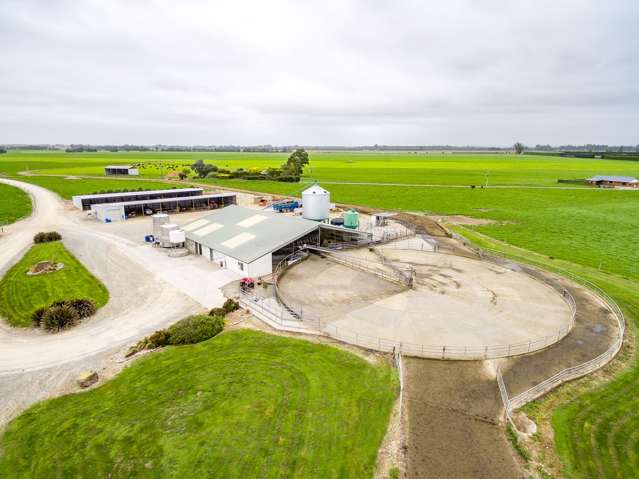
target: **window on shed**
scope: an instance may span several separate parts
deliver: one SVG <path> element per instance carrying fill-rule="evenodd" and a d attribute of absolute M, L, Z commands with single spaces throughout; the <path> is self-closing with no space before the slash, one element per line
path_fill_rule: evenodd
<path fill-rule="evenodd" d="M 244 271 L 244 264 L 242 262 L 238 261 L 238 266 L 241 271 Z"/>

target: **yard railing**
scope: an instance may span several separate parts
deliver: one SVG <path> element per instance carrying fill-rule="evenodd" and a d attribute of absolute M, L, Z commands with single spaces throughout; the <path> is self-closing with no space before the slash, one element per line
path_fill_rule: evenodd
<path fill-rule="evenodd" d="M 245 293 L 241 298 L 242 305 L 266 317 L 281 329 L 289 329 L 296 332 L 305 331 L 328 336 L 341 341 L 368 349 L 392 353 L 398 352 L 405 355 L 438 359 L 470 360 L 487 359 L 494 359 L 528 353 L 541 349 L 560 340 L 570 331 L 571 325 L 561 329 L 554 334 L 527 341 L 501 345 L 465 346 L 432 345 L 415 343 L 365 334 L 322 321 L 320 317 L 309 314 L 300 307 L 296 309 L 297 315 L 287 314 L 292 308 Z M 574 322 L 574 305 L 571 309 L 571 317 Z M 573 296 L 566 296 L 567 303 Z"/>
<path fill-rule="evenodd" d="M 406 272 L 389 267 L 385 267 L 383 263 L 338 253 L 328 248 L 312 246 L 306 246 L 307 250 L 323 254 L 328 259 L 351 268 L 358 269 L 376 275 L 384 280 L 408 287 L 412 286 L 413 277 L 412 273 L 408 271 Z"/>
<path fill-rule="evenodd" d="M 246 297 L 244 302 L 283 328 L 289 326 L 298 332 L 300 328 L 326 335 L 350 344 L 385 352 L 400 352 L 405 355 L 430 358 L 464 360 L 493 359 L 529 353 L 539 350 L 559 341 L 568 334 L 574 325 L 576 312 L 576 303 L 570 292 L 564 289 L 560 292 L 570 311 L 570 319 L 569 324 L 551 334 L 520 342 L 498 345 L 438 345 L 414 343 L 364 334 L 328 323 L 304 310 L 302 305 L 295 304 L 283 294 L 279 286 L 280 279 L 290 267 L 304 259 L 308 250 L 323 253 L 329 258 L 347 266 L 365 270 L 384 277 L 390 281 L 407 284 L 406 272 L 388 271 L 378 268 L 378 263 L 338 253 L 328 248 L 307 245 L 283 259 L 278 265 L 273 276 L 275 297 L 278 305 L 270 304 L 265 300 L 253 299 L 249 301 Z M 486 260 L 496 261 L 485 256 Z"/>
<path fill-rule="evenodd" d="M 586 375 L 602 367 L 612 360 L 622 347 L 625 330 L 625 319 L 622 310 L 614 300 L 604 291 L 595 284 L 568 271 L 564 271 L 563 274 L 591 289 L 608 307 L 617 321 L 618 329 L 617 337 L 612 345 L 605 351 L 591 360 L 565 369 L 559 372 L 527 390 L 509 399 L 505 406 L 511 411 L 520 407 L 542 396 L 551 390 L 563 383 Z"/>
<path fill-rule="evenodd" d="M 618 329 L 617 337 L 613 343 L 607 350 L 588 361 L 562 370 L 543 381 L 513 397 L 509 397 L 500 370 L 497 374 L 497 379 L 505 410 L 506 416 L 510 419 L 514 410 L 544 395 L 561 384 L 584 376 L 602 367 L 611 361 L 621 349 L 625 332 L 625 320 L 623 312 L 615 300 L 611 297 L 601 288 L 591 281 L 560 267 L 552 266 L 550 270 L 579 284 L 586 287 L 602 301 L 612 313 L 617 323 Z M 508 259 L 508 254 L 488 248 L 482 248 L 474 247 L 482 259 L 495 260 L 500 260 Z M 457 238 L 467 242 L 463 236 L 453 233 Z M 520 258 L 526 260 L 525 255 Z"/>

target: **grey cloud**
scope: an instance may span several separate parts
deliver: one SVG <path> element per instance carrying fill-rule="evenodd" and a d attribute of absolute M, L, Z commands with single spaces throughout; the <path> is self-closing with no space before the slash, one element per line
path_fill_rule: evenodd
<path fill-rule="evenodd" d="M 297 2 L 289 0 L 270 2 L 247 1 L 161 0 L 66 1 L 4 0 L 0 5 L 0 142 L 226 143 L 302 143 L 321 144 L 394 143 L 509 144 L 516 139 L 531 143 L 594 142 L 636 144 L 639 119 L 639 66 L 638 3 L 632 0 L 535 0 L 492 1 L 454 0 L 443 2 L 400 0 L 393 2 L 354 0 Z"/>

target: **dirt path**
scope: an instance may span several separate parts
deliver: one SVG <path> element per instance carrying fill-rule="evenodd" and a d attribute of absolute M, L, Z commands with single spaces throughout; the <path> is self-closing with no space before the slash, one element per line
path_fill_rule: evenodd
<path fill-rule="evenodd" d="M 407 477 L 418 479 L 508 479 L 524 477 L 512 448 L 504 436 L 504 426 L 497 421 L 501 411 L 499 395 L 494 375 L 485 361 L 445 361 L 405 358 L 405 399 L 407 423 Z"/>

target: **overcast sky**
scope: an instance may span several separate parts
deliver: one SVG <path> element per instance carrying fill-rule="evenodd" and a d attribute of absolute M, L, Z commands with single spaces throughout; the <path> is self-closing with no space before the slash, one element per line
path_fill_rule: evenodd
<path fill-rule="evenodd" d="M 323 0 L 319 1 L 73 0 L 0 0 L 0 143 L 274 144 L 352 145 L 365 144 L 441 144 L 510 145 L 517 139 L 531 145 L 577 143 L 639 144 L 639 1 L 635 0 Z"/>

